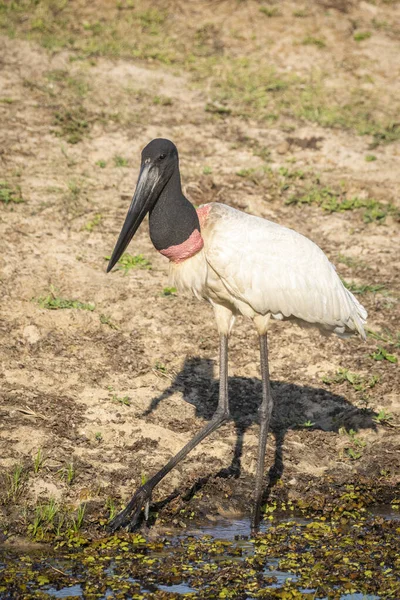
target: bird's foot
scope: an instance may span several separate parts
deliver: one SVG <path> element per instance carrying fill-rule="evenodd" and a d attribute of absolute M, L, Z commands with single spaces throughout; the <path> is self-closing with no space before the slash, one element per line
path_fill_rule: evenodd
<path fill-rule="evenodd" d="M 122 527 L 125 527 L 127 531 L 133 531 L 137 525 L 143 508 L 145 509 L 145 517 L 147 521 L 149 507 L 151 496 L 151 490 L 144 485 L 137 490 L 124 510 L 119 513 L 107 526 L 108 531 L 114 532 Z"/>

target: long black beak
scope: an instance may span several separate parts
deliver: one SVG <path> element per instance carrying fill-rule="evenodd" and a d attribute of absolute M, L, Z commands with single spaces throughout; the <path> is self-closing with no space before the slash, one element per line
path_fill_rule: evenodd
<path fill-rule="evenodd" d="M 154 199 L 154 191 L 159 178 L 158 169 L 150 162 L 142 165 L 135 192 L 124 223 L 112 255 L 107 268 L 107 273 L 113 268 L 127 247 L 152 205 Z"/>

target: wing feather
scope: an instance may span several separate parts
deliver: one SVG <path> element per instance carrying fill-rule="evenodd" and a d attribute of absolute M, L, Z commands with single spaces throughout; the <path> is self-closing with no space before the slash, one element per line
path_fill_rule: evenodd
<path fill-rule="evenodd" d="M 233 300 L 246 304 L 257 314 L 280 314 L 287 318 L 295 318 L 336 331 L 339 335 L 350 331 L 357 331 L 365 338 L 363 326 L 367 315 L 365 310 L 357 300 L 343 285 L 334 267 L 320 248 L 306 237 L 292 230 L 269 221 L 242 212 L 225 205 L 213 203 L 206 222 L 202 227 L 207 262 L 212 268 Z"/>

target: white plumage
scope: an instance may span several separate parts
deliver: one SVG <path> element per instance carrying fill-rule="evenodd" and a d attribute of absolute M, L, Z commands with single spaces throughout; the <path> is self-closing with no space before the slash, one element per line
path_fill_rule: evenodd
<path fill-rule="evenodd" d="M 224 307 L 226 312 L 216 311 L 218 325 L 221 333 L 229 333 L 231 326 L 230 317 L 241 314 L 254 320 L 260 334 L 266 331 L 270 317 L 280 320 L 291 319 L 302 325 L 314 325 L 326 332 L 333 332 L 342 337 L 357 332 L 365 339 L 364 324 L 368 313 L 350 291 L 345 288 L 334 267 L 320 248 L 306 237 L 288 228 L 219 203 L 204 205 L 210 212 L 200 227 L 205 249 L 182 263 L 170 263 L 172 283 L 182 292 L 189 291 L 208 300 L 215 306 Z"/>

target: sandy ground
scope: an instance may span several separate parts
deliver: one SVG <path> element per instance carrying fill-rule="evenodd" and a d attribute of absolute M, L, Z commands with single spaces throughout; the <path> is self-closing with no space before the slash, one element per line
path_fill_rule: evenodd
<path fill-rule="evenodd" d="M 260 181 L 237 175 L 242 169 L 261 168 L 265 161 L 253 152 L 257 143 L 269 149 L 268 166 L 276 173 L 283 167 L 317 173 L 326 186 L 346 184 L 353 194 L 399 205 L 399 141 L 370 150 L 371 137 L 288 118 L 286 125 L 204 111 L 210 96 L 206 85 L 193 85 L 186 71 L 140 60 L 101 57 L 79 61 L 71 50 L 49 52 L 34 41 L 0 36 L 0 179 L 21 192 L 23 203 L 0 203 L 1 368 L 0 379 L 0 466 L 2 480 L 0 518 L 4 523 L 21 521 L 24 509 L 48 497 L 73 506 L 92 499 L 104 507 L 111 497 L 125 501 L 141 480 L 162 466 L 212 415 L 218 396 L 218 338 L 210 305 L 188 298 L 166 294 L 168 262 L 152 248 L 145 222 L 128 251 L 145 256 L 152 268 L 105 273 L 106 257 L 111 254 L 134 188 L 141 149 L 153 137 L 169 137 L 178 145 L 185 193 L 196 204 L 217 200 L 296 229 L 320 245 L 346 280 L 385 288 L 358 296 L 369 312 L 368 328 L 383 335 L 384 341 L 328 338 L 288 323 L 276 323 L 270 334 L 270 363 L 275 405 L 266 461 L 292 496 L 311 482 L 316 487 L 327 477 L 353 483 L 360 475 L 394 490 L 400 474 L 400 408 L 398 363 L 371 358 L 378 346 L 397 357 L 399 324 L 399 222 L 389 215 L 383 224 L 365 223 L 359 210 L 331 214 L 316 206 L 284 203 L 297 184 L 280 175 Z M 163 498 L 176 489 L 185 492 L 200 478 L 210 475 L 208 496 L 223 485 L 224 507 L 218 501 L 209 512 L 228 512 L 230 507 L 246 510 L 254 473 L 258 433 L 257 410 L 260 394 L 257 339 L 250 322 L 238 320 L 230 342 L 230 391 L 233 419 L 202 444 L 160 484 L 156 498 Z M 318 48 L 293 47 L 282 33 L 282 21 L 271 19 L 271 59 L 288 70 L 305 69 L 312 63 L 338 64 L 351 59 L 389 88 L 400 84 L 393 71 L 398 70 L 399 39 L 383 28 L 374 33 L 373 48 L 359 45 L 351 57 L 344 34 L 353 17 L 379 11 L 377 6 L 364 2 L 336 12 L 335 28 L 326 32 L 336 40 L 334 53 L 327 51 L 322 59 Z M 79 81 L 89 125 L 79 143 L 70 144 L 53 114 L 76 100 L 73 82 Z M 75 308 L 50 310 L 37 300 L 48 296 L 94 304 L 94 311 Z M 340 368 L 361 376 L 361 389 L 347 380 L 328 384 L 322 378 L 334 378 Z M 10 502 L 10 478 L 19 464 L 25 468 L 18 495 Z M 219 3 L 213 21 L 220 27 L 227 3 Z M 34 460 L 40 450 L 44 459 L 34 471 Z M 68 484 L 66 473 L 72 464 L 73 476 Z M 295 27 L 311 28 L 298 18 Z M 388 419 L 375 419 L 382 409 Z M 366 161 L 365 156 L 372 153 L 378 160 Z M 199 23 L 206 19 L 199 8 Z M 155 96 L 169 100 L 157 103 Z"/>

